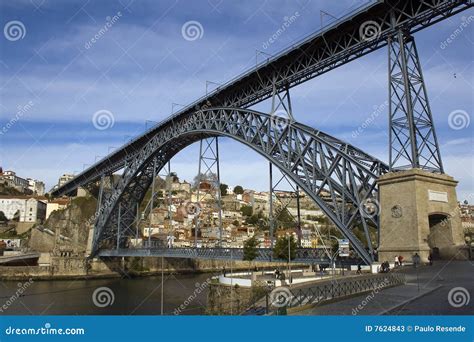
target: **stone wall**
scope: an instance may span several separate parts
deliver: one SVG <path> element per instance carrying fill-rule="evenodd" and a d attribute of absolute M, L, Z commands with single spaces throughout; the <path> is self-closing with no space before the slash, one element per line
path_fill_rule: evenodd
<path fill-rule="evenodd" d="M 210 283 L 209 288 L 206 313 L 212 315 L 238 315 L 242 313 L 253 304 L 264 296 L 269 290 L 265 287 L 259 287 L 255 286 L 249 287 L 239 287 L 238 285 L 232 286 L 215 283 Z"/>
<path fill-rule="evenodd" d="M 16 225 L 16 231 L 18 235 L 22 234 L 30 230 L 35 224 L 34 222 L 18 222 Z"/>
<path fill-rule="evenodd" d="M 426 262 L 429 254 L 438 249 L 441 257 L 445 259 L 458 258 L 465 258 L 460 251 L 464 244 L 455 189 L 457 183 L 451 176 L 430 173 L 419 169 L 412 169 L 407 171 L 393 172 L 381 176 L 378 181 L 380 194 L 380 232 L 379 261 L 392 261 L 396 255 L 402 255 L 406 261 L 410 261 L 414 253 L 418 253 L 423 261 Z M 430 224 L 430 218 L 440 217 L 440 224 Z"/>
<path fill-rule="evenodd" d="M 165 271 L 174 272 L 205 272 L 220 271 L 225 268 L 228 272 L 233 271 L 253 269 L 255 267 L 262 269 L 286 268 L 288 263 L 252 262 L 250 265 L 248 261 L 233 261 L 233 262 L 222 260 L 187 259 L 181 258 L 164 258 L 163 261 Z M 156 272 L 161 271 L 161 257 L 155 257 L 135 258 L 131 257 L 129 258 L 125 258 L 125 266 L 130 270 L 139 272 Z M 292 264 L 292 267 L 309 267 L 306 265 Z"/>
<path fill-rule="evenodd" d="M 35 228 L 36 229 L 32 229 L 28 244 L 31 249 L 37 252 L 43 253 L 47 253 L 53 251 L 55 242 L 55 236 L 48 233 Z"/>
<path fill-rule="evenodd" d="M 66 276 L 83 276 L 87 274 L 87 262 L 85 258 L 81 257 L 62 257 L 53 256 L 51 259 L 51 276 L 57 275 Z"/>
<path fill-rule="evenodd" d="M 49 266 L 0 266 L 0 279 L 17 280 L 23 280 L 31 278 L 35 279 L 36 278 L 47 278 L 51 276 L 51 270 Z"/>

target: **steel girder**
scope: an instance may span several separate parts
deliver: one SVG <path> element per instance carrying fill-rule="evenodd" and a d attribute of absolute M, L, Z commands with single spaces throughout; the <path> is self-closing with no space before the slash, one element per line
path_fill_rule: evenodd
<path fill-rule="evenodd" d="M 386 45 L 388 37 L 393 37 L 401 29 L 411 34 L 473 6 L 473 0 L 387 0 L 375 2 L 348 15 L 327 28 L 310 36 L 302 41 L 295 44 L 266 63 L 262 63 L 229 82 L 170 117 L 90 167 L 65 185 L 53 192 L 54 197 L 70 193 L 78 187 L 96 180 L 104 173 L 111 173 L 122 168 L 127 163 L 132 161 L 146 143 L 151 139 L 165 126 L 171 122 L 189 114 L 200 108 L 206 108 L 210 106 L 249 107 L 272 96 L 274 85 L 281 91 L 297 85 L 378 49 Z M 371 23 L 378 33 L 368 38 L 361 33 L 361 26 Z"/>
<path fill-rule="evenodd" d="M 399 31 L 397 35 L 389 39 L 389 113 L 390 117 L 389 130 L 389 164 L 391 170 L 401 170 L 415 168 L 419 168 L 429 171 L 443 173 L 443 167 L 434 124 L 415 41 L 411 36 Z"/>
<path fill-rule="evenodd" d="M 276 166 L 312 198 L 346 238 L 350 240 L 355 250 L 367 264 L 373 261 L 372 246 L 368 226 L 378 228 L 378 212 L 373 213 L 367 209 L 367 203 L 376 203 L 378 198 L 376 182 L 379 176 L 388 170 L 388 166 L 379 160 L 348 144 L 324 133 L 293 121 L 288 121 L 284 127 L 274 122 L 274 116 L 244 109 L 226 108 L 213 108 L 186 115 L 162 128 L 143 148 L 126 167 L 111 196 L 115 201 L 110 201 L 97 220 L 95 228 L 97 236 L 96 243 L 93 247 L 93 256 L 102 247 L 112 247 L 124 248 L 127 238 L 136 236 L 133 227 L 133 208 L 141 201 L 152 180 L 153 165 L 159 169 L 177 152 L 194 142 L 213 136 L 224 136 L 232 138 L 248 146 L 263 156 Z M 354 226 L 362 227 L 367 246 L 356 237 L 353 231 Z M 117 233 L 119 208 L 127 208 L 128 216 L 124 216 Z"/>

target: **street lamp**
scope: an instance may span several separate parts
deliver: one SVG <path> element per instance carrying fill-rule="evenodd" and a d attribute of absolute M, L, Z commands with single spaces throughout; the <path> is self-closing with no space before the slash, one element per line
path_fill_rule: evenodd
<path fill-rule="evenodd" d="M 290 243 L 291 239 L 290 240 L 291 235 L 290 233 L 286 233 L 288 240 L 288 279 L 290 287 L 291 287 L 292 280 L 291 273 L 291 263 L 290 265 L 291 259 L 291 247 Z"/>
<path fill-rule="evenodd" d="M 337 250 L 333 255 L 332 251 L 329 253 L 328 253 L 331 261 L 333 277 L 334 277 L 335 271 L 335 258 L 339 252 L 339 250 Z M 339 243 L 339 239 L 336 236 L 332 235 L 327 236 L 334 239 Z"/>

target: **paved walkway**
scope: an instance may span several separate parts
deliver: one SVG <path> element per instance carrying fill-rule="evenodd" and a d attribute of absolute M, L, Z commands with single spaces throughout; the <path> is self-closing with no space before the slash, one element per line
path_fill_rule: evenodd
<path fill-rule="evenodd" d="M 368 293 L 325 305 L 323 304 L 314 308 L 294 313 L 292 315 L 380 315 L 384 314 L 397 315 L 474 315 L 474 263 L 467 261 L 440 261 L 431 266 L 423 266 L 415 269 L 411 266 L 406 266 L 396 271 L 406 274 L 407 284 L 382 290 L 377 293 Z M 450 291 L 458 293 L 457 299 L 462 299 L 462 293 L 457 288 L 463 288 L 462 292 L 469 297 L 466 305 L 455 307 L 451 305 L 448 299 Z"/>

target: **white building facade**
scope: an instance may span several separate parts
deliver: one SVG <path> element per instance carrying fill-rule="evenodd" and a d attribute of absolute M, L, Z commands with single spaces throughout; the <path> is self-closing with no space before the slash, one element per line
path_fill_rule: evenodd
<path fill-rule="evenodd" d="M 29 197 L 0 197 L 0 211 L 2 211 L 9 220 L 13 219 L 17 213 L 19 217 L 19 222 L 26 222 L 30 223 L 43 222 L 46 217 L 46 208 L 47 206 L 45 202 L 35 198 Z"/>
<path fill-rule="evenodd" d="M 45 183 L 41 181 L 29 178 L 27 179 L 28 183 L 28 189 L 32 191 L 33 193 L 34 194 L 38 196 L 43 196 L 45 193 Z"/>

